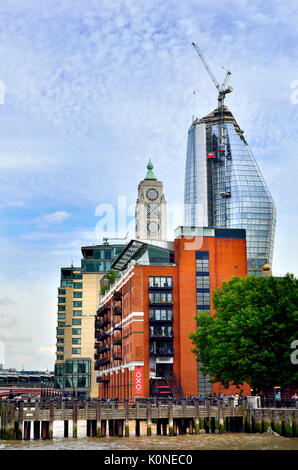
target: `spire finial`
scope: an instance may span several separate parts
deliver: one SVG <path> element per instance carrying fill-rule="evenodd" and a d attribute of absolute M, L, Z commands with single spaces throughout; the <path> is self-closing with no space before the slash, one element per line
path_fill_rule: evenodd
<path fill-rule="evenodd" d="M 154 167 L 152 163 L 151 158 L 149 158 L 149 161 L 147 165 L 147 174 L 145 178 L 145 180 L 157 180 L 157 179 L 154 174 L 153 169 Z"/>

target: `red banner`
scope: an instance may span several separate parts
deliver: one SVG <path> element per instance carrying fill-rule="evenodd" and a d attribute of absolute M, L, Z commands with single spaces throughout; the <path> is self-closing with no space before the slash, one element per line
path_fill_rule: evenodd
<path fill-rule="evenodd" d="M 142 395 L 143 393 L 143 367 L 135 367 L 134 372 L 134 394 L 137 395 Z"/>

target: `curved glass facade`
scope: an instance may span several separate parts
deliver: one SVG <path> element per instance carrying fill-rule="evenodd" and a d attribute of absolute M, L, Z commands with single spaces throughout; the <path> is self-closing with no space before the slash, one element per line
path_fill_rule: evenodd
<path fill-rule="evenodd" d="M 194 121 L 189 131 L 188 136 L 186 163 L 184 201 L 185 205 L 184 220 L 184 225 L 238 228 L 246 228 L 248 274 L 259 274 L 264 264 L 272 265 L 276 216 L 276 211 L 274 202 L 252 153 L 243 136 L 242 132 L 230 112 L 225 107 L 225 116 L 224 131 L 226 142 L 224 155 L 218 143 L 219 127 L 216 111 L 199 121 Z"/>

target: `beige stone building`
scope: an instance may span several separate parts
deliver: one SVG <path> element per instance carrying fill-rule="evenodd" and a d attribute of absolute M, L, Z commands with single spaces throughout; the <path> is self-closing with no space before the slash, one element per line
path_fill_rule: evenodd
<path fill-rule="evenodd" d="M 86 247 L 82 247 L 82 254 L 81 267 L 69 267 L 61 268 L 61 278 L 58 290 L 58 298 L 56 340 L 55 386 L 58 390 L 82 397 L 97 397 L 98 389 L 96 383 L 96 372 L 94 368 L 94 346 L 95 318 L 99 303 L 101 285 L 100 281 L 109 270 L 114 259 L 121 253 L 123 245 L 114 245 L 104 244 Z"/>

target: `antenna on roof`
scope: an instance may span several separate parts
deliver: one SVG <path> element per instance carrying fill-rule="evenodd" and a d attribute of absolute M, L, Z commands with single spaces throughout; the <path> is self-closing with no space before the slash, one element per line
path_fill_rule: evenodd
<path fill-rule="evenodd" d="M 129 232 L 127 232 L 125 237 L 120 238 L 119 236 L 119 238 L 115 237 L 103 237 L 103 241 L 105 245 L 106 244 L 107 245 L 108 243 L 109 245 L 108 240 L 126 240 L 128 236 Z"/>

